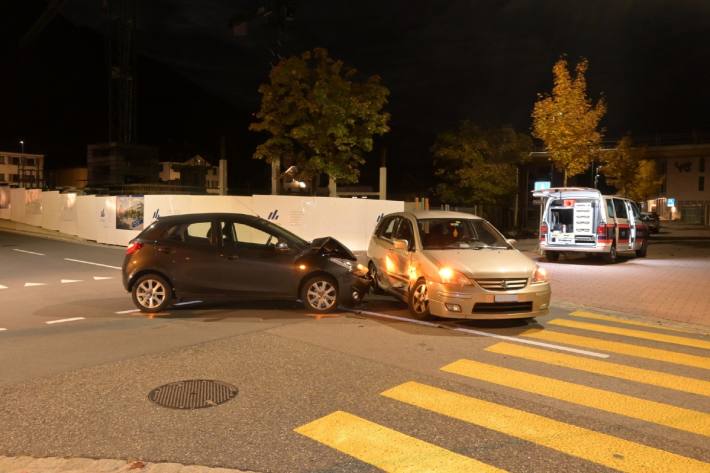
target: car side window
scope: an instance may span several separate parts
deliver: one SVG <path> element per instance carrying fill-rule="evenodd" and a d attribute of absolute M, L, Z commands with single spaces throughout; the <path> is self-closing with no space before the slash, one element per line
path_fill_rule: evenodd
<path fill-rule="evenodd" d="M 624 200 L 614 198 L 613 200 L 615 211 L 616 217 L 619 218 L 626 219 L 627 217 L 627 213 L 625 204 Z"/>
<path fill-rule="evenodd" d="M 631 208 L 635 219 L 640 219 L 640 212 L 638 207 L 636 203 L 634 202 L 630 202 Z"/>
<path fill-rule="evenodd" d="M 186 225 L 184 230 L 183 239 L 186 243 L 209 246 L 211 242 L 212 230 L 212 221 L 201 221 L 199 222 L 193 222 Z"/>
<path fill-rule="evenodd" d="M 233 235 L 237 246 L 261 247 L 265 248 L 275 246 L 278 241 L 278 237 L 259 228 L 239 222 L 233 222 Z"/>
<path fill-rule="evenodd" d="M 395 217 L 390 217 L 388 221 L 383 222 L 379 235 L 379 236 L 383 238 L 392 239 L 399 218 Z"/>
<path fill-rule="evenodd" d="M 398 225 L 394 234 L 394 238 L 399 239 L 406 240 L 408 243 L 410 249 L 413 248 L 414 241 L 413 231 L 411 223 L 406 218 L 402 218 L 399 225 Z"/>
<path fill-rule="evenodd" d="M 614 207 L 612 199 L 605 199 L 606 202 L 607 218 L 614 218 L 615 214 Z"/>

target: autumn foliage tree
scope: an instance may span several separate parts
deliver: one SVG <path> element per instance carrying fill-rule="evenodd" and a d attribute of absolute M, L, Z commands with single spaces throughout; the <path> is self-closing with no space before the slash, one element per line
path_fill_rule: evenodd
<path fill-rule="evenodd" d="M 539 94 L 532 113 L 533 123 L 533 136 L 542 140 L 555 167 L 564 174 L 564 183 L 566 187 L 568 177 L 583 173 L 593 160 L 600 146 L 602 134 L 598 127 L 600 122 L 606 111 L 605 101 L 601 99 L 594 103 L 588 95 L 585 74 L 588 68 L 588 60 L 582 60 L 575 67 L 574 76 L 569 72 L 567 60 L 562 58 L 553 66 L 553 88 L 551 94 Z"/>
<path fill-rule="evenodd" d="M 256 148 L 254 158 L 268 161 L 279 160 L 286 165 L 295 164 L 305 175 L 316 176 L 325 173 L 338 181 L 347 183 L 356 182 L 359 176 L 359 166 L 364 163 L 364 154 L 372 150 L 374 137 L 389 132 L 389 114 L 383 111 L 389 92 L 377 75 L 360 80 L 355 69 L 329 56 L 326 49 L 317 48 L 300 55 L 283 59 L 271 69 L 269 80 L 258 88 L 262 97 L 260 110 L 256 114 L 257 120 L 250 125 L 250 130 L 269 133 L 270 137 Z"/>
<path fill-rule="evenodd" d="M 435 190 L 442 201 L 453 204 L 463 205 L 500 204 L 516 190 L 516 165 L 527 158 L 532 147 L 532 141 L 528 135 L 519 133 L 508 127 L 493 129 L 484 129 L 469 121 L 463 121 L 456 130 L 443 132 L 439 134 L 433 147 L 435 174 L 441 181 Z"/>
<path fill-rule="evenodd" d="M 619 142 L 614 150 L 606 151 L 602 157 L 603 164 L 601 170 L 609 184 L 615 187 L 620 194 L 638 201 L 645 200 L 656 195 L 663 179 L 658 173 L 655 161 L 645 159 L 645 148 L 633 147 L 633 142 L 629 136 L 625 136 Z"/>

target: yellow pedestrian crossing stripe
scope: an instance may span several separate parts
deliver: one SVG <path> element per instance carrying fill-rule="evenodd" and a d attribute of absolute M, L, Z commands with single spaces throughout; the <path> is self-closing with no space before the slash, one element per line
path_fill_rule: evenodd
<path fill-rule="evenodd" d="M 354 415 L 339 410 L 326 416 L 295 429 L 296 432 L 386 471 L 407 473 L 428 472 L 449 472 L 453 473 L 470 472 L 503 472 L 503 470 L 404 434 Z"/>
<path fill-rule="evenodd" d="M 415 382 L 408 382 L 383 392 L 383 396 L 466 422 L 531 442 L 611 468 L 626 472 L 645 472 L 655 471 L 667 473 L 680 473 L 710 471 L 710 464 L 676 454 L 576 426 L 491 402 L 485 401 Z"/>
<path fill-rule="evenodd" d="M 656 329 L 686 333 L 693 333 L 688 331 L 662 325 L 622 318 L 600 313 L 581 310 L 577 310 L 570 313 L 571 316 L 605 321 L 609 321 L 623 324 Z"/>
<path fill-rule="evenodd" d="M 485 349 L 486 351 L 544 363 L 617 378 L 705 396 L 710 396 L 710 382 L 702 380 L 624 365 L 601 360 L 587 358 L 546 350 L 508 343 L 500 342 Z"/>
<path fill-rule="evenodd" d="M 462 359 L 440 368 L 444 371 L 532 393 L 645 421 L 710 437 L 710 414 L 634 397 L 532 374 L 475 361 Z"/>
<path fill-rule="evenodd" d="M 619 335 L 636 338 L 674 344 L 685 346 L 710 350 L 710 341 L 703 340 L 673 335 L 656 333 L 644 331 L 583 322 L 575 320 L 559 319 L 554 319 L 547 322 L 548 324 L 553 325 L 611 334 Z"/>
<path fill-rule="evenodd" d="M 549 342 L 590 348 L 602 351 L 621 354 L 635 357 L 710 370 L 710 358 L 637 345 L 569 334 L 550 330 L 533 329 L 522 332 L 521 336 Z"/>

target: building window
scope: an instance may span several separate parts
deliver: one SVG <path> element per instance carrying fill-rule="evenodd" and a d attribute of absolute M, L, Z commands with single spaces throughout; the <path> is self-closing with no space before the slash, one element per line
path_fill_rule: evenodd
<path fill-rule="evenodd" d="M 33 158 L 25 158 L 24 163 L 25 161 L 25 165 L 30 166 L 35 166 L 35 159 Z"/>
<path fill-rule="evenodd" d="M 0 173 L 0 182 L 5 182 L 5 175 L 4 173 Z"/>
<path fill-rule="evenodd" d="M 10 174 L 10 182 L 19 182 L 19 174 Z"/>
<path fill-rule="evenodd" d="M 699 176 L 698 181 L 698 191 L 704 191 L 704 185 L 705 183 L 704 176 Z"/>
<path fill-rule="evenodd" d="M 699 161 L 699 171 L 700 173 L 704 173 L 705 171 L 705 158 L 703 157 L 701 157 Z"/>
<path fill-rule="evenodd" d="M 11 164 L 15 165 L 19 165 L 19 158 L 15 157 L 14 157 L 12 158 L 11 159 Z"/>
<path fill-rule="evenodd" d="M 0 164 L 5 164 L 5 156 L 0 156 Z"/>

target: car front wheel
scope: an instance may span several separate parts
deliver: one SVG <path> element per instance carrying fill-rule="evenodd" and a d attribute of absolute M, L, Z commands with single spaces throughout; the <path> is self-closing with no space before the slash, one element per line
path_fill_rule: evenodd
<path fill-rule="evenodd" d="M 417 319 L 422 320 L 430 318 L 429 303 L 428 288 L 425 280 L 419 279 L 410 290 L 409 299 L 409 308 L 411 315 Z"/>
<path fill-rule="evenodd" d="M 337 285 L 333 279 L 327 276 L 315 276 L 306 281 L 302 288 L 301 298 L 307 310 L 322 313 L 326 313 L 334 311 L 338 306 L 338 290 Z"/>
<path fill-rule="evenodd" d="M 153 313 L 163 311 L 170 305 L 172 298 L 172 291 L 170 286 L 164 278 L 156 274 L 147 274 L 140 277 L 135 283 L 132 288 L 132 299 L 137 308 L 143 312 Z"/>

